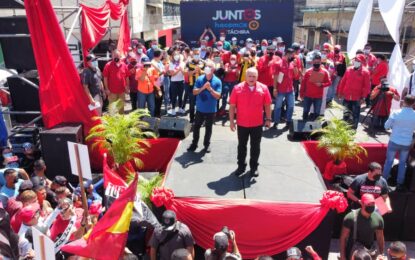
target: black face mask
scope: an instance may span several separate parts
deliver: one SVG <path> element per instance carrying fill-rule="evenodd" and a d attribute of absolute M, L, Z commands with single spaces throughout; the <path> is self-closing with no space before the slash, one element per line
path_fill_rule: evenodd
<path fill-rule="evenodd" d="M 273 57 L 274 53 L 270 52 L 272 53 L 268 53 L 268 55 L 271 59 Z"/>
<path fill-rule="evenodd" d="M 374 212 L 375 208 L 374 204 L 373 206 L 365 206 L 365 211 L 369 213 L 370 214 L 372 214 Z"/>
<path fill-rule="evenodd" d="M 373 179 L 376 181 L 380 180 L 381 176 L 380 174 L 373 176 Z"/>
<path fill-rule="evenodd" d="M 340 52 L 340 50 L 334 50 L 335 55 L 336 54 L 339 54 Z"/>
<path fill-rule="evenodd" d="M 121 60 L 117 57 L 113 59 L 115 63 L 116 62 L 119 62 Z"/>
<path fill-rule="evenodd" d="M 138 62 L 135 61 L 131 62 L 131 65 L 135 66 L 137 63 Z"/>
<path fill-rule="evenodd" d="M 314 69 L 318 70 L 321 66 L 321 64 L 319 63 L 314 63 L 313 65 Z"/>
<path fill-rule="evenodd" d="M 294 61 L 294 57 L 292 57 L 287 60 L 290 62 Z"/>

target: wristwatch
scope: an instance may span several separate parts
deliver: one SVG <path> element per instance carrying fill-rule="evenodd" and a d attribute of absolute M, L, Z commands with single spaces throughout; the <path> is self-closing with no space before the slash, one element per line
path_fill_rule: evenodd
<path fill-rule="evenodd" d="M 270 118 L 266 118 L 265 121 L 270 121 L 271 123 L 272 119 Z"/>

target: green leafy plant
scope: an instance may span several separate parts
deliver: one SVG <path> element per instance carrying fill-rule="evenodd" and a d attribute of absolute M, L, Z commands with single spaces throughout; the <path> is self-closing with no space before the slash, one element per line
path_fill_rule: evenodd
<path fill-rule="evenodd" d="M 120 105 L 118 101 L 109 106 L 109 112 L 101 117 L 94 118 L 94 120 L 98 120 L 101 122 L 90 129 L 89 135 L 86 138 L 87 141 L 93 141 L 92 149 L 96 149 L 97 147 L 106 149 L 114 161 L 115 167 L 117 169 L 122 165 L 132 160 L 137 167 L 142 166 L 142 161 L 136 155 L 145 153 L 149 145 L 149 143 L 145 139 L 155 137 L 153 132 L 141 130 L 147 128 L 149 124 L 141 119 L 144 117 L 150 116 L 148 110 L 138 109 L 128 114 L 120 114 L 118 109 Z"/>
<path fill-rule="evenodd" d="M 334 118 L 329 121 L 327 126 L 321 129 L 316 130 L 311 133 L 314 134 L 320 134 L 318 144 L 318 148 L 326 150 L 332 157 L 335 163 L 339 163 L 344 160 L 348 158 L 356 158 L 360 163 L 361 159 L 360 156 L 362 153 L 367 157 L 367 150 L 355 142 L 356 131 L 352 129 L 351 125 L 341 119 L 337 118 Z"/>
<path fill-rule="evenodd" d="M 163 179 L 163 175 L 158 175 L 156 176 L 155 176 L 149 180 L 145 178 L 140 176 L 139 178 L 138 187 L 138 191 L 139 191 L 141 195 L 141 199 L 149 208 L 153 207 L 151 202 L 150 197 L 154 188 L 159 187 L 160 187 Z"/>

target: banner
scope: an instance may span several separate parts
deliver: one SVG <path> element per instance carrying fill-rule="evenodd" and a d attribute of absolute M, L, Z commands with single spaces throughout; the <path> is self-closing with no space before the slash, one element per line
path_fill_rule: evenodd
<path fill-rule="evenodd" d="M 350 59 L 354 58 L 358 49 L 363 49 L 364 45 L 367 43 L 369 32 L 370 23 L 372 11 L 373 4 L 373 0 L 365 0 L 360 2 L 355 12 L 351 25 L 348 36 L 347 45 L 347 52 Z"/>
<path fill-rule="evenodd" d="M 194 46 L 198 45 L 199 38 L 206 27 L 211 28 L 219 41 L 219 33 L 224 31 L 227 35 L 227 40 L 230 41 L 232 37 L 236 37 L 242 45 L 247 38 L 251 38 L 258 43 L 263 39 L 271 40 L 275 37 L 280 36 L 286 41 L 287 45 L 291 44 L 293 30 L 294 8 L 294 1 L 255 1 L 255 5 L 251 2 L 228 1 L 224 2 L 220 1 L 206 1 L 202 2 L 198 1 L 182 1 L 180 5 L 182 39 Z"/>
<path fill-rule="evenodd" d="M 378 0 L 379 4 L 379 9 L 386 26 L 392 38 L 395 42 L 395 43 L 399 43 L 399 40 L 400 30 L 399 30 L 402 19 L 404 9 L 405 5 L 405 0 L 392 0 L 394 1 L 386 0 Z"/>
<path fill-rule="evenodd" d="M 397 42 L 393 51 L 393 52 L 389 61 L 389 71 L 388 78 L 389 84 L 397 89 L 398 93 L 402 93 L 402 91 L 407 81 L 410 76 L 410 74 L 403 60 L 400 46 Z M 392 108 L 393 109 L 398 109 L 400 108 L 399 104 L 400 103 L 394 100 L 393 99 Z"/>

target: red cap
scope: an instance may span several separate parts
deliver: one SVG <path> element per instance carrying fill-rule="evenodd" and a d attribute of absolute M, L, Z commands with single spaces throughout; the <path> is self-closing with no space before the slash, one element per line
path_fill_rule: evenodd
<path fill-rule="evenodd" d="M 266 41 L 265 39 L 261 41 L 261 45 L 264 46 L 268 46 L 268 44 L 267 39 Z"/>
<path fill-rule="evenodd" d="M 323 49 L 331 49 L 332 48 L 331 44 L 327 43 L 324 43 L 323 45 Z"/>
<path fill-rule="evenodd" d="M 40 209 L 40 207 L 38 203 L 33 203 L 29 205 L 24 207 L 23 207 L 19 213 L 19 216 L 22 221 L 22 223 L 26 223 L 30 222 L 35 215 Z"/>
<path fill-rule="evenodd" d="M 355 59 L 358 61 L 362 62 L 360 63 L 365 63 L 366 62 L 366 58 L 365 58 L 364 54 L 358 54 Z"/>
<path fill-rule="evenodd" d="M 100 202 L 94 202 L 90 205 L 89 210 L 89 214 L 92 215 L 100 215 L 103 211 L 103 210 L 102 206 Z"/>
<path fill-rule="evenodd" d="M 361 196 L 361 201 L 363 205 L 366 205 L 371 203 L 375 203 L 375 199 L 373 195 L 374 194 L 365 193 L 367 194 L 363 194 L 362 198 Z"/>

